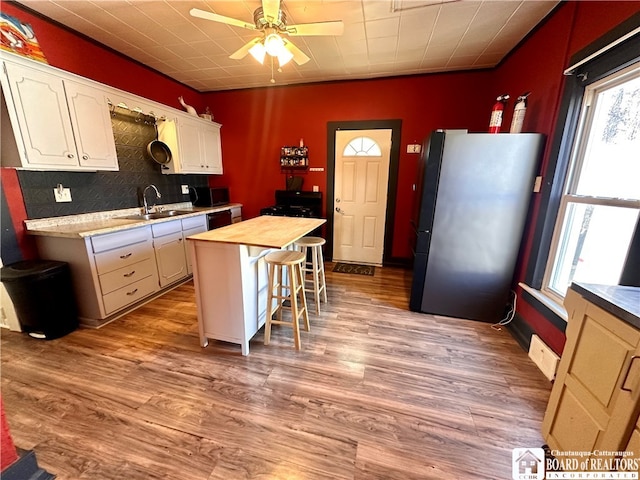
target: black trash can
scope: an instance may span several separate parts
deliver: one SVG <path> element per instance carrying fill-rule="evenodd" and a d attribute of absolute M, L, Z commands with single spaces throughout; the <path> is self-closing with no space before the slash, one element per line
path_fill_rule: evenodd
<path fill-rule="evenodd" d="M 22 330 L 35 338 L 53 339 L 61 337 L 75 330 L 78 326 L 78 315 L 71 280 L 69 263 L 49 260 L 27 260 L 5 266 L 0 269 L 0 280 L 5 286 L 15 308 Z"/>

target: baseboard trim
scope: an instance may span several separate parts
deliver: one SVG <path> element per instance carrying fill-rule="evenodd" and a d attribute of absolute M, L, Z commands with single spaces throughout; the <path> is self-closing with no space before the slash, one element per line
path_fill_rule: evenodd
<path fill-rule="evenodd" d="M 535 333 L 528 323 L 517 313 L 516 314 L 513 319 L 507 326 L 508 330 L 522 348 L 528 353 L 530 347 L 532 335 Z"/>

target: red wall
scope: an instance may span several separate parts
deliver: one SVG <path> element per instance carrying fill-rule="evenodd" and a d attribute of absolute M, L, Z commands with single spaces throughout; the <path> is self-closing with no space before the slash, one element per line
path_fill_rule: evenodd
<path fill-rule="evenodd" d="M 435 128 L 467 128 L 471 131 L 486 130 L 494 93 L 481 95 L 476 92 L 486 92 L 491 72 L 468 72 L 460 73 L 391 78 L 375 80 L 340 82 L 210 93 L 206 95 L 206 103 L 211 105 L 216 120 L 222 123 L 222 144 L 225 174 L 222 178 L 212 178 L 212 185 L 226 184 L 230 185 L 232 200 L 244 203 L 243 215 L 250 217 L 258 215 L 260 208 L 273 204 L 275 188 L 284 188 L 286 179 L 279 166 L 280 147 L 284 145 L 297 145 L 301 137 L 309 148 L 309 166 L 327 168 L 327 122 L 334 121 L 401 119 L 402 123 L 397 199 L 392 253 L 394 257 L 408 258 L 412 256 L 409 246 L 409 222 L 418 155 L 406 153 L 406 144 L 419 143 Z M 310 190 L 314 184 L 326 191 L 326 171 L 304 173 L 304 190 Z"/>
<path fill-rule="evenodd" d="M 570 57 L 640 10 L 640 2 L 591 1 L 587 2 L 566 2 L 495 71 L 493 80 L 499 91 L 509 92 L 514 98 L 526 91 L 531 91 L 523 131 L 543 133 L 547 135 L 547 146 L 540 171 L 544 178 L 550 160 L 549 151 L 556 123 L 565 78 L 562 72 L 568 67 Z M 558 353 L 564 348 L 565 336 L 544 317 L 522 299 L 518 304 L 518 312 L 547 344 Z M 540 195 L 534 193 L 532 214 L 525 236 L 524 246 L 520 255 L 516 278 L 518 282 L 524 281 L 526 266 L 531 252 L 534 227 L 539 215 Z M 505 122 L 510 123 L 512 109 L 508 107 Z"/>

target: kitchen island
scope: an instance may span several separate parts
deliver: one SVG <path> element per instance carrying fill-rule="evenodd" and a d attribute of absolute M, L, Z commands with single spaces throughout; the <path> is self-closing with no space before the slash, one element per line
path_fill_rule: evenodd
<path fill-rule="evenodd" d="M 327 220 L 295 217 L 262 216 L 217 229 L 187 237 L 192 257 L 193 272 L 198 318 L 200 345 L 205 348 L 211 338 L 241 345 L 242 355 L 249 355 L 249 341 L 265 323 L 268 273 L 264 257 L 273 250 L 292 248 L 294 242 L 324 224 Z"/>

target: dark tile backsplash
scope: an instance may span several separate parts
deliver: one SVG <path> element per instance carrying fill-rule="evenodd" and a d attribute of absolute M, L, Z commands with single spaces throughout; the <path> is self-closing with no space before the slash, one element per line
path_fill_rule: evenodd
<path fill-rule="evenodd" d="M 120 171 L 116 172 L 63 172 L 17 171 L 24 198 L 28 218 L 33 219 L 136 207 L 142 205 L 141 194 L 146 185 L 154 184 L 163 196 L 156 204 L 166 204 L 189 201 L 190 197 L 181 193 L 181 185 L 187 184 L 191 186 L 208 186 L 207 175 L 165 175 L 161 173 L 161 167 L 148 156 L 146 148 L 149 142 L 156 138 L 156 130 L 150 117 L 117 109 L 112 115 L 112 123 Z M 53 189 L 59 184 L 71 189 L 72 203 L 55 203 Z M 152 203 L 153 195 L 150 191 L 147 198 Z"/>

